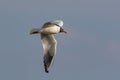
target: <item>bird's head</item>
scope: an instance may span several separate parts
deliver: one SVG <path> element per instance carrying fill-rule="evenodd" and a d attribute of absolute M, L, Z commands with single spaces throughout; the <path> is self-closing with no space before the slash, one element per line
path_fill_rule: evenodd
<path fill-rule="evenodd" d="M 68 33 L 63 29 L 63 24 L 64 24 L 62 20 L 55 20 L 50 22 L 56 25 L 56 26 L 60 27 L 60 32 Z"/>
<path fill-rule="evenodd" d="M 64 26 L 63 25 L 63 21 L 61 20 L 55 20 L 50 22 L 60 27 Z"/>

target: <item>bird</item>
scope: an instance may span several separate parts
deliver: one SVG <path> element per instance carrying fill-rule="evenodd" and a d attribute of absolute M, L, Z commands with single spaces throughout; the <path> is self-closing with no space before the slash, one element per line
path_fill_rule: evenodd
<path fill-rule="evenodd" d="M 48 73 L 49 73 L 49 69 L 52 64 L 54 60 L 54 58 L 56 54 L 57 41 L 54 36 L 54 34 L 60 33 L 64 32 L 62 33 L 67 33 L 63 28 L 63 21 L 61 20 L 55 20 L 51 21 L 45 22 L 41 28 L 33 28 L 30 32 L 31 36 L 33 34 L 40 34 L 41 36 L 41 40 L 44 52 L 43 53 L 44 57 L 42 58 L 45 60 L 43 60 L 45 72 Z"/>

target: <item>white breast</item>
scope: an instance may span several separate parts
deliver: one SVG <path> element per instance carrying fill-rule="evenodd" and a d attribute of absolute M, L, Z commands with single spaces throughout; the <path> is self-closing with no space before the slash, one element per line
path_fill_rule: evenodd
<path fill-rule="evenodd" d="M 60 32 L 60 27 L 56 26 L 51 27 L 43 28 L 42 28 L 40 32 L 46 34 L 55 34 Z"/>

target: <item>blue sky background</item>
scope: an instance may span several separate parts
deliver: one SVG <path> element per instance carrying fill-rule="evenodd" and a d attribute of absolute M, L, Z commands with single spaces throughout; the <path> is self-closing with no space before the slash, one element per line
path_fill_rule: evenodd
<path fill-rule="evenodd" d="M 120 0 L 48 0 L 0 0 L 0 80 L 120 80 Z M 33 28 L 37 28 L 42 26 L 44 22 L 52 20 L 56 20 L 57 19 L 62 19 L 64 22 L 64 27 L 67 32 L 68 30 L 68 35 L 62 34 L 55 35 L 57 40 L 58 40 L 57 53 L 53 67 L 51 69 L 49 74 L 44 73 L 43 60 L 43 51 L 39 35 L 29 35 L 30 30 Z"/>

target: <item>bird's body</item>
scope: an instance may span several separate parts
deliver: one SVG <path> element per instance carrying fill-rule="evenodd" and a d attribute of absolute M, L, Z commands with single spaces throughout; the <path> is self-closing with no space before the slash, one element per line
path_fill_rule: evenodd
<path fill-rule="evenodd" d="M 58 27 L 55 25 L 50 25 L 53 27 L 48 27 L 44 28 L 44 26 L 41 30 L 41 33 L 44 34 L 55 34 L 59 33 L 60 29 L 60 27 Z"/>
<path fill-rule="evenodd" d="M 41 34 L 41 39 L 44 51 L 44 64 L 45 72 L 47 73 L 49 72 L 48 68 L 49 69 L 53 61 L 54 57 L 56 53 L 56 48 L 57 42 L 55 38 L 54 39 L 54 34 L 61 33 L 59 32 L 63 32 L 67 33 L 62 29 L 63 23 L 63 21 L 59 20 L 55 20 L 57 21 L 47 22 L 45 23 L 41 29 L 32 29 L 30 33 L 31 34 L 37 34 L 37 33 Z"/>

